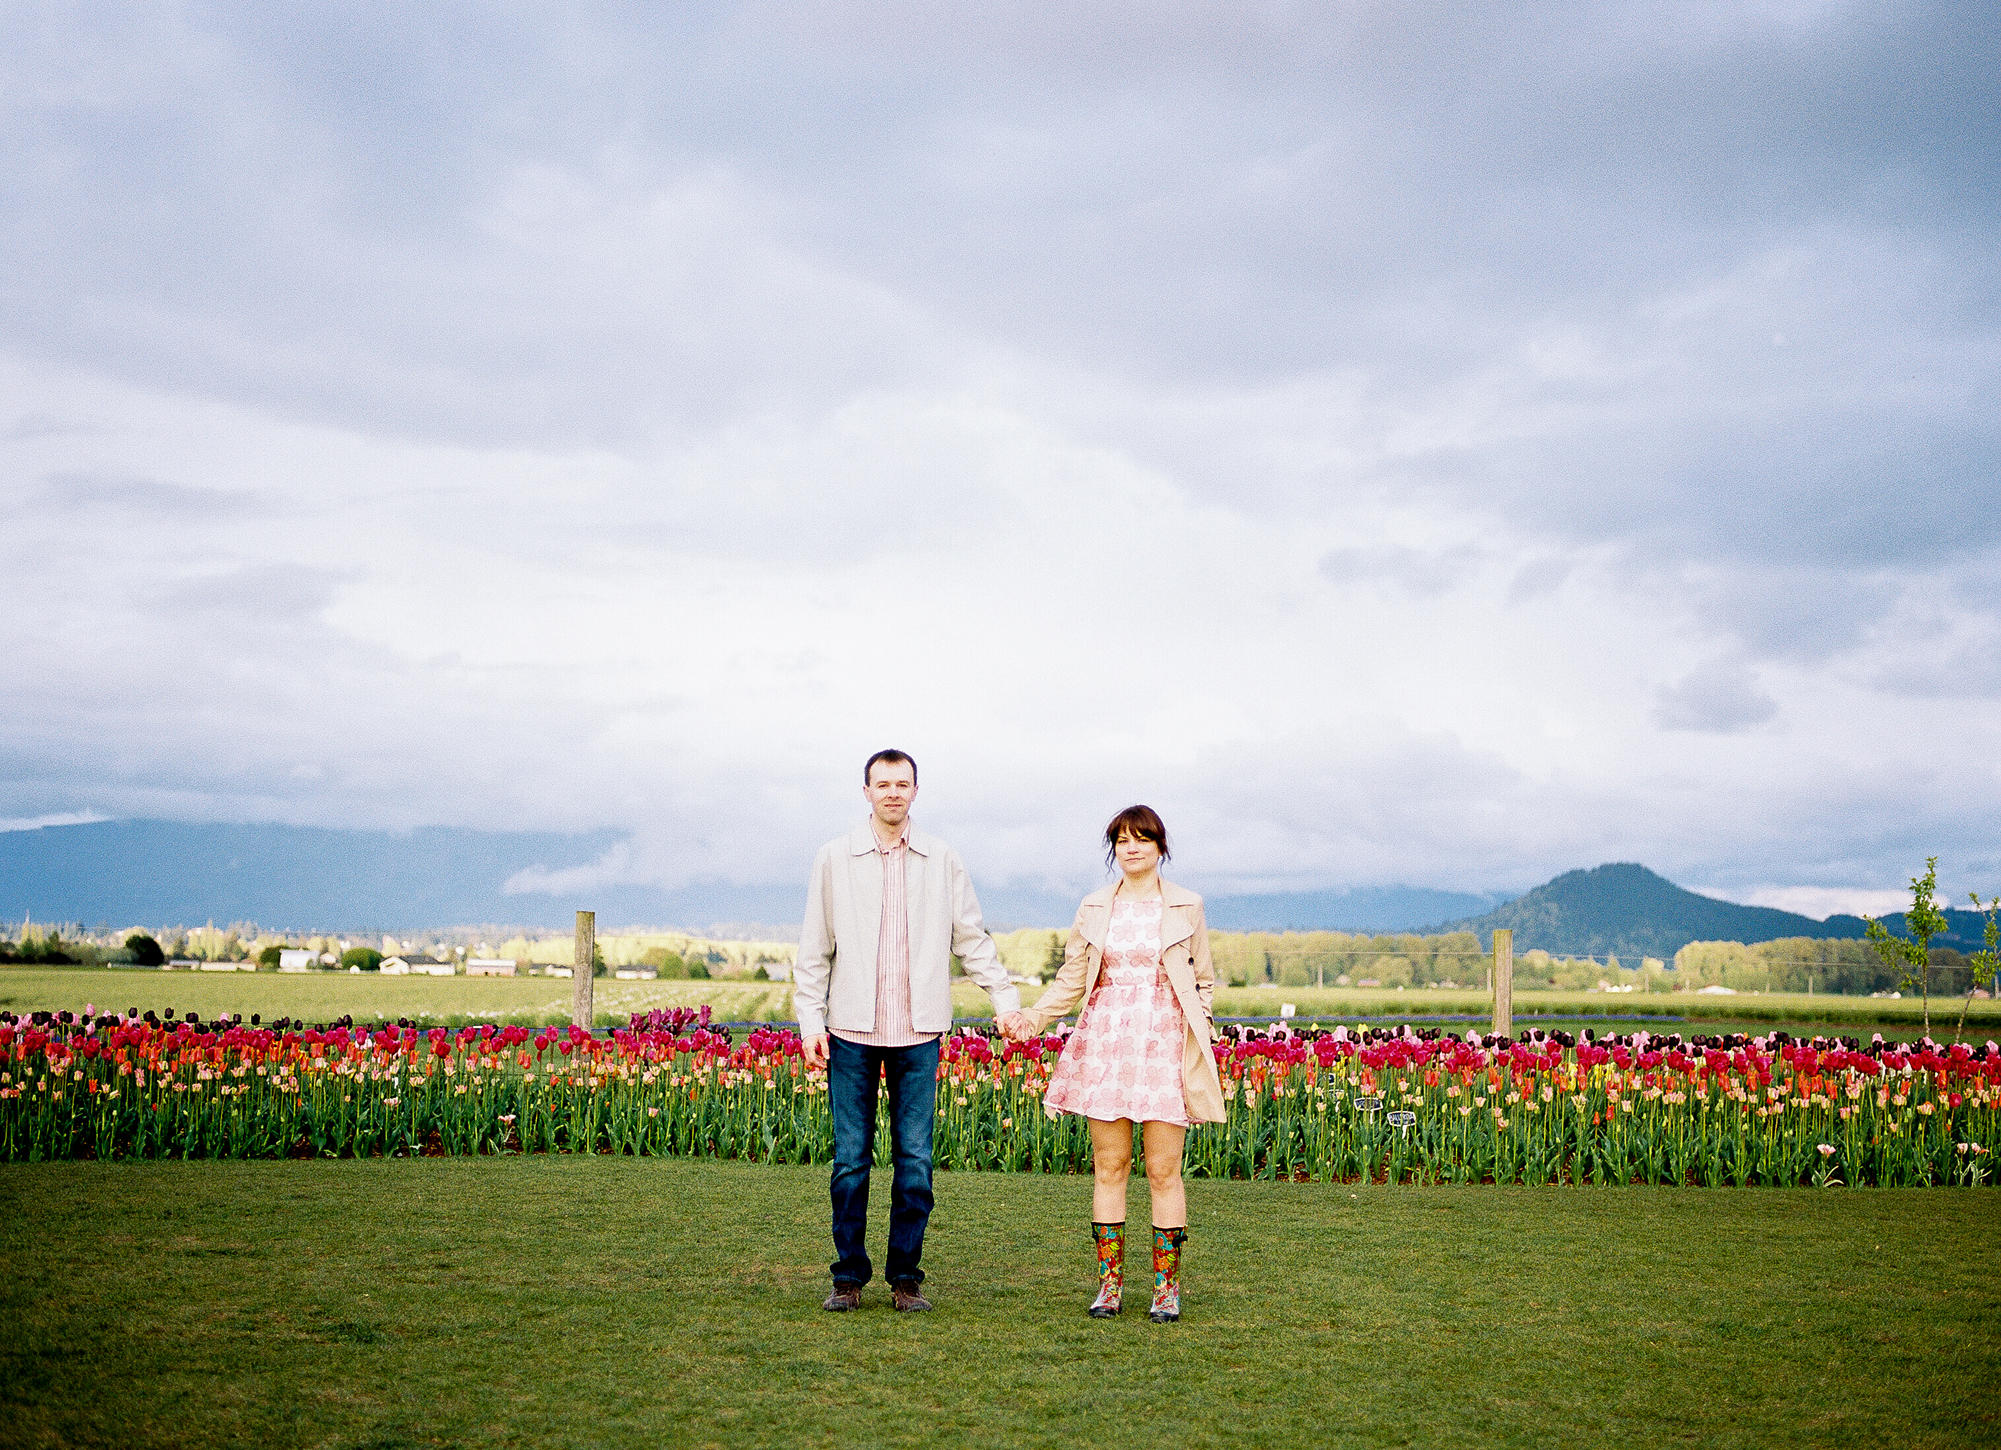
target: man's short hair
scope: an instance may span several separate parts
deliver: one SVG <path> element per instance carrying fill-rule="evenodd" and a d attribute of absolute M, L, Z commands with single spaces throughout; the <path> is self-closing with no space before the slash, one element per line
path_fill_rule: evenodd
<path fill-rule="evenodd" d="M 905 763 L 910 764 L 914 786 L 917 776 L 917 767 L 913 757 L 901 750 L 891 748 L 878 751 L 867 759 L 864 769 L 864 786 L 872 784 L 872 768 L 878 763 L 887 763 L 894 764 Z"/>

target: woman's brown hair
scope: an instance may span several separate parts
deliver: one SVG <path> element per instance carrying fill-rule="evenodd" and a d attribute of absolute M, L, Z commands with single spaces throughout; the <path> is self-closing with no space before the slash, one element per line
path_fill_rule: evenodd
<path fill-rule="evenodd" d="M 1104 838 L 1107 848 L 1107 867 L 1115 866 L 1116 860 L 1116 845 L 1121 834 L 1152 841 L 1159 849 L 1162 861 L 1169 860 L 1171 855 L 1166 828 L 1157 812 L 1147 805 L 1133 805 L 1119 812 L 1106 827 Z"/>

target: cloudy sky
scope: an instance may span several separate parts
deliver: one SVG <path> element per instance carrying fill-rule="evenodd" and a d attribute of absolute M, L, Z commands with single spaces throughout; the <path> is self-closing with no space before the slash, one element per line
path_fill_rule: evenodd
<path fill-rule="evenodd" d="M 859 761 L 888 742 L 919 757 L 923 815 L 991 882 L 1092 884 L 1102 820 L 1136 798 L 1164 810 L 1188 881 L 1217 892 L 1393 884 L 1518 890 L 1569 867 L 1638 859 L 1693 887 L 1813 911 L 1873 904 L 1936 852 L 1946 889 L 2001 888 L 2001 84 L 2001 13 L 1989 6 L 1757 0 L 1619 5 L 773 3 L 755 5 L 0 5 L 0 536 L 6 540 L 0 815 L 630 831 L 592 875 L 540 883 L 797 880 L 813 846 L 859 817 Z"/>

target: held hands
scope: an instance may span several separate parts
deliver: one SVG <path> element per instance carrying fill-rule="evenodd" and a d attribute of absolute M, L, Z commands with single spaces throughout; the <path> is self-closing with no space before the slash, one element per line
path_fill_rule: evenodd
<path fill-rule="evenodd" d="M 1035 1030 L 1033 1020 L 1027 1012 L 1019 1010 L 1001 1014 L 997 1020 L 1002 1034 L 1011 1042 L 1021 1041 L 1033 1035 Z"/>
<path fill-rule="evenodd" d="M 810 1068 L 826 1069 L 829 1055 L 829 1039 L 827 1033 L 823 1032 L 803 1038 L 803 1054 L 806 1065 Z"/>

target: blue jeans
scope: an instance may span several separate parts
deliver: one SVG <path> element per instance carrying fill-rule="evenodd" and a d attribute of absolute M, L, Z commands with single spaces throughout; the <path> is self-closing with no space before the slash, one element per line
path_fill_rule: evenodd
<path fill-rule="evenodd" d="M 870 1174 L 874 1153 L 878 1085 L 886 1081 L 892 1145 L 893 1181 L 885 1278 L 891 1283 L 922 1282 L 921 1256 L 925 1231 L 932 1208 L 933 1132 L 939 1044 L 937 1039 L 904 1047 L 880 1047 L 857 1044 L 833 1035 L 829 1042 L 828 1092 L 836 1149 L 830 1184 L 835 1262 L 830 1266 L 835 1284 L 861 1286 L 873 1276 L 865 1245 Z"/>

